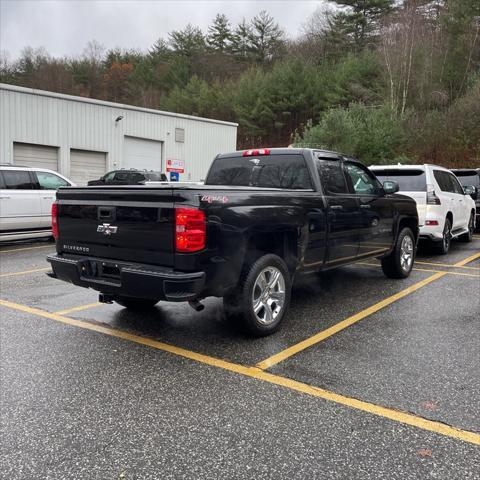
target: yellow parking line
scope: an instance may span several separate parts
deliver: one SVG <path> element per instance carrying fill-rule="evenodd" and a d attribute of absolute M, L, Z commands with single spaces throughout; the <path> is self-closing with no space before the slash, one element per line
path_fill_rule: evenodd
<path fill-rule="evenodd" d="M 436 266 L 440 267 L 459 268 L 467 269 L 480 270 L 480 267 L 475 267 L 453 264 L 449 264 L 439 263 L 429 262 L 419 261 L 415 260 L 415 264 L 426 265 Z"/>
<path fill-rule="evenodd" d="M 94 303 L 82 305 L 68 309 L 57 311 L 53 313 L 60 315 L 64 315 L 92 308 L 103 305 L 103 304 L 99 302 L 95 302 L 97 303 Z"/>
<path fill-rule="evenodd" d="M 438 272 L 433 275 L 391 296 L 332 326 L 298 343 L 293 345 L 258 363 L 256 366 L 262 370 L 267 369 L 308 348 L 318 343 L 361 320 L 375 313 L 389 305 L 421 288 L 428 284 L 437 280 L 447 274 L 446 273 Z"/>
<path fill-rule="evenodd" d="M 20 251 L 25 251 L 29 250 L 38 249 L 53 248 L 56 246 L 53 244 L 51 245 L 40 246 L 30 247 L 20 248 L 14 249 L 0 250 L 0 254 L 4 253 L 8 253 Z"/>
<path fill-rule="evenodd" d="M 255 365 L 262 370 L 267 369 L 304 350 L 312 346 L 337 333 L 380 310 L 415 291 L 441 278 L 450 273 L 444 272 L 436 272 L 435 274 L 405 289 L 350 317 L 327 329 L 320 332 L 269 357 Z M 480 257 L 480 252 L 468 257 L 450 266 L 457 267 L 462 267 Z"/>
<path fill-rule="evenodd" d="M 436 272 L 444 273 L 448 275 L 468 276 L 469 277 L 480 278 L 480 274 L 474 274 L 461 272 L 457 272 L 431 269 L 419 268 L 414 267 L 412 270 L 417 271 L 433 273 Z M 358 262 L 354 265 L 370 266 L 378 268 L 382 266 L 379 264 L 363 262 Z"/>
<path fill-rule="evenodd" d="M 44 267 L 46 268 L 35 269 L 22 271 L 16 272 L 12 272 L 8 273 L 0 274 L 0 277 L 5 277 L 21 275 L 39 272 L 44 272 L 52 269 L 49 267 Z"/>
<path fill-rule="evenodd" d="M 365 412 L 400 423 L 480 446 L 480 434 L 473 432 L 456 428 L 440 422 L 433 421 L 405 412 L 377 405 L 335 393 L 330 391 L 266 372 L 254 367 L 249 367 L 229 362 L 154 340 L 111 328 L 62 316 L 57 314 L 3 300 L 0 300 L 2 306 L 49 319 L 69 325 L 107 335 L 166 352 L 204 364 L 279 386 L 304 394 L 324 399 L 354 409 Z"/>
<path fill-rule="evenodd" d="M 479 268 L 477 267 L 465 267 L 466 264 L 471 262 L 479 258 L 480 258 L 480 252 L 475 254 L 474 254 L 461 261 L 454 264 L 454 266 L 458 267 L 471 268 Z"/>

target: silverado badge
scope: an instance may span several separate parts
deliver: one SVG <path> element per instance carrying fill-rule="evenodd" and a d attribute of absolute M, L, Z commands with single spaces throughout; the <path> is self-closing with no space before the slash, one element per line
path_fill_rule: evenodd
<path fill-rule="evenodd" d="M 105 224 L 98 225 L 97 230 L 98 233 L 102 233 L 107 236 L 117 233 L 118 228 L 117 226 L 113 226 L 108 223 L 103 223 Z"/>

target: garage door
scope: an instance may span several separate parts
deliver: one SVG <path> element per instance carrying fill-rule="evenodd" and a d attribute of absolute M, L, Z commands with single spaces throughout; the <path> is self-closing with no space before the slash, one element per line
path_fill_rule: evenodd
<path fill-rule="evenodd" d="M 79 186 L 86 185 L 89 180 L 99 179 L 101 177 L 106 173 L 106 153 L 81 150 L 70 150 L 70 179 Z"/>
<path fill-rule="evenodd" d="M 162 142 L 158 141 L 126 136 L 124 139 L 124 151 L 122 167 L 127 168 L 147 169 L 148 170 L 161 171 L 162 167 L 162 160 L 161 156 L 162 150 Z"/>
<path fill-rule="evenodd" d="M 13 154 L 14 164 L 38 168 L 45 168 L 58 171 L 58 148 L 54 147 L 21 143 L 14 142 L 13 147 Z"/>

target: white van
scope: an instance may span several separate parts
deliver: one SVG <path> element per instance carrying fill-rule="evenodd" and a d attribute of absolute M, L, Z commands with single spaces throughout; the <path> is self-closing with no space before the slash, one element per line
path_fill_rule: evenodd
<path fill-rule="evenodd" d="M 48 237 L 52 235 L 51 228 L 51 206 L 55 199 L 57 188 L 65 186 L 75 186 L 70 180 L 56 172 L 47 169 L 17 166 L 13 165 L 0 165 L 0 242 L 41 237 Z"/>
<path fill-rule="evenodd" d="M 433 242 L 438 253 L 445 254 L 449 251 L 452 238 L 459 238 L 465 241 L 471 241 L 475 227 L 475 201 L 466 192 L 455 176 L 446 168 L 434 165 L 424 164 L 426 165 L 393 165 L 371 166 L 370 169 L 382 183 L 388 180 L 397 182 L 399 186 L 399 193 L 406 195 L 416 200 L 419 218 L 420 238 L 427 239 Z"/>

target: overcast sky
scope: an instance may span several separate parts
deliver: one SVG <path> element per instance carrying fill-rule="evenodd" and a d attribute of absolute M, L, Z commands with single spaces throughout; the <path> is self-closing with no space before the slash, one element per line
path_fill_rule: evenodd
<path fill-rule="evenodd" d="M 71 56 L 81 54 L 87 42 L 93 39 L 97 40 L 107 48 L 117 47 L 147 49 L 161 36 L 165 37 L 169 31 L 183 28 L 188 22 L 198 26 L 205 30 L 217 13 L 225 13 L 235 25 L 244 17 L 249 19 L 262 10 L 267 10 L 291 36 L 296 36 L 307 18 L 322 4 L 322 0 L 165 0 L 0 0 L 0 50 L 8 53 L 10 60 L 17 58 L 24 46 L 45 47 L 49 53 L 55 56 Z"/>

